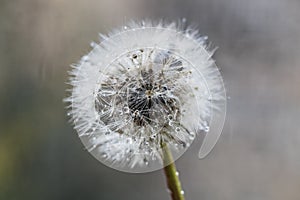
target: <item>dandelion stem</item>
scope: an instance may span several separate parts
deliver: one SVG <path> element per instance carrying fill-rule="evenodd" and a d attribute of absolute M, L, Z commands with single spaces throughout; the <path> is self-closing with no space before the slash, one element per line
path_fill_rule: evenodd
<path fill-rule="evenodd" d="M 181 185 L 178 174 L 173 158 L 172 154 L 170 150 L 167 145 L 168 144 L 162 143 L 163 157 L 163 161 L 166 166 L 164 167 L 164 171 L 166 178 L 167 184 L 171 194 L 172 200 L 184 200 L 183 189 L 182 191 Z"/>

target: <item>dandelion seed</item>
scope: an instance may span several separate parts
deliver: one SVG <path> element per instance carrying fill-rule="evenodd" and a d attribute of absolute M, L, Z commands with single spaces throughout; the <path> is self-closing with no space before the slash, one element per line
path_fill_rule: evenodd
<path fill-rule="evenodd" d="M 191 29 L 182 30 L 175 24 L 153 23 L 144 21 L 140 23 L 133 22 L 106 36 L 101 35 L 101 43 L 92 43 L 92 51 L 87 55 L 83 56 L 77 65 L 72 68 L 70 82 L 73 88 L 72 94 L 65 100 L 71 104 L 71 115 L 77 131 L 88 150 L 100 161 L 109 166 L 119 170 L 131 172 L 146 172 L 163 168 L 161 142 L 167 144 L 174 155 L 174 159 L 179 158 L 194 140 L 197 132 L 204 130 L 215 129 L 212 134 L 208 133 L 201 149 L 203 155 L 208 153 L 217 140 L 224 121 L 224 103 L 226 99 L 221 76 L 211 57 L 211 51 L 206 45 L 206 38 L 199 36 L 198 32 Z M 215 118 L 216 109 L 220 114 Z"/>

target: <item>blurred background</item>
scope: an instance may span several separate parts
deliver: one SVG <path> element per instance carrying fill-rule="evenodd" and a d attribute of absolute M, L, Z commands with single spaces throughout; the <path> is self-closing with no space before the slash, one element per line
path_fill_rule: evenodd
<path fill-rule="evenodd" d="M 0 199 L 7 200 L 83 200 L 115 200 L 119 199 L 138 200 L 162 200 L 169 199 L 162 170 L 146 174 L 128 174 L 116 171 L 101 164 L 86 151 L 68 121 L 62 100 L 66 95 L 67 72 L 72 64 L 89 51 L 91 41 L 98 41 L 98 32 L 106 33 L 114 27 L 123 25 L 131 19 L 155 19 L 178 20 L 186 18 L 187 22 L 197 26 L 202 34 L 207 35 L 214 45 L 220 47 L 214 56 L 224 78 L 229 98 L 227 117 L 222 136 L 211 154 L 203 160 L 196 159 L 199 147 L 194 145 L 176 162 L 187 200 L 300 200 L 300 105 L 300 77 L 300 1 L 296 0 L 168 0 L 129 0 L 125 1 L 113 0 L 53 0 L 49 1 L 33 0 L 0 0 Z"/>

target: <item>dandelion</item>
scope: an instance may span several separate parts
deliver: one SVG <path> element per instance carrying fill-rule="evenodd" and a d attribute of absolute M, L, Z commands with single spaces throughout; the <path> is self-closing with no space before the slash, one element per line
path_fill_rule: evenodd
<path fill-rule="evenodd" d="M 167 144 L 173 155 L 175 160 L 182 155 L 191 144 L 200 130 L 208 133 L 213 116 L 214 111 L 218 109 L 218 104 L 223 105 L 225 94 L 220 74 L 211 57 L 213 53 L 210 49 L 205 37 L 199 35 L 197 31 L 189 28 L 183 29 L 175 23 L 168 24 L 145 22 L 139 23 L 133 22 L 128 25 L 114 31 L 107 36 L 101 35 L 101 43 L 91 43 L 93 50 L 82 58 L 77 64 L 72 66 L 70 82 L 73 88 L 71 94 L 66 100 L 70 105 L 69 114 L 82 141 L 88 150 L 100 161 L 109 166 L 119 170 L 133 172 L 143 172 L 156 170 L 170 163 L 163 163 L 161 158 L 162 148 L 162 143 Z M 220 131 L 217 131 L 212 141 L 208 141 L 209 146 L 213 146 L 216 141 Z M 213 147 L 205 147 L 209 149 Z"/>
<path fill-rule="evenodd" d="M 220 74 L 211 57 L 213 53 L 207 41 L 207 37 L 199 35 L 197 31 L 179 24 L 173 23 L 167 24 L 162 22 L 156 23 L 142 21 L 142 23 L 133 22 L 119 29 L 114 30 L 108 36 L 100 35 L 101 43 L 91 43 L 92 50 L 73 66 L 70 72 L 71 95 L 64 100 L 69 103 L 69 113 L 80 138 L 88 151 L 96 158 L 107 166 L 123 171 L 132 172 L 146 172 L 155 170 L 165 167 L 166 175 L 177 177 L 178 173 L 171 164 L 184 153 L 191 144 L 199 132 L 207 133 L 199 154 L 203 158 L 213 147 L 218 139 L 223 125 L 225 113 L 225 92 Z M 183 197 L 183 191 L 180 187 L 174 188 L 178 190 L 178 195 Z M 168 187 L 174 192 L 171 181 Z"/>

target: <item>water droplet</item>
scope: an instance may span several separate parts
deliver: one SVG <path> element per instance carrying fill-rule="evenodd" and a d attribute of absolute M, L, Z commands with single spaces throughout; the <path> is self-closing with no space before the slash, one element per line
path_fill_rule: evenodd
<path fill-rule="evenodd" d="M 92 42 L 91 41 L 90 46 L 94 48 L 95 47 L 98 45 L 94 42 Z"/>
<path fill-rule="evenodd" d="M 129 107 L 125 106 L 123 109 L 124 113 L 129 113 Z"/>
<path fill-rule="evenodd" d="M 147 159 L 145 157 L 143 161 L 145 164 L 145 165 L 149 165 L 149 163 Z"/>
<path fill-rule="evenodd" d="M 103 153 L 102 156 L 103 158 L 107 158 L 108 157 L 106 153 Z"/>
<path fill-rule="evenodd" d="M 70 116 L 71 114 L 72 113 L 67 113 L 67 116 Z"/>
<path fill-rule="evenodd" d="M 175 176 L 179 176 L 179 172 L 177 170 L 175 174 L 177 175 Z"/>
<path fill-rule="evenodd" d="M 191 30 L 189 28 L 187 31 L 186 29 L 185 36 L 189 38 L 191 37 Z"/>
<path fill-rule="evenodd" d="M 156 135 L 153 135 L 150 137 L 153 141 L 156 137 Z"/>
<path fill-rule="evenodd" d="M 126 143 L 128 144 L 132 144 L 132 140 L 128 138 L 127 140 L 126 138 Z M 129 150 L 130 150 L 130 149 L 129 148 Z"/>
<path fill-rule="evenodd" d="M 83 56 L 82 59 L 82 61 L 85 62 L 89 60 L 89 56 L 85 55 L 87 56 Z"/>
<path fill-rule="evenodd" d="M 187 19 L 186 21 L 186 18 L 182 18 L 182 23 L 186 23 Z"/>
<path fill-rule="evenodd" d="M 123 29 L 126 30 L 129 28 L 126 26 L 124 26 Z"/>
<path fill-rule="evenodd" d="M 184 191 L 182 190 L 181 189 L 180 194 L 184 195 Z"/>
<path fill-rule="evenodd" d="M 168 115 L 168 119 L 171 120 L 173 119 L 173 116 L 172 115 Z"/>
<path fill-rule="evenodd" d="M 179 127 L 176 127 L 175 131 L 178 132 L 181 130 Z"/>
<path fill-rule="evenodd" d="M 195 138 L 195 132 L 189 132 L 189 138 L 190 140 L 194 140 Z"/>
<path fill-rule="evenodd" d="M 204 132 L 209 132 L 210 128 L 209 126 L 205 126 L 204 128 Z"/>

